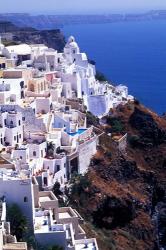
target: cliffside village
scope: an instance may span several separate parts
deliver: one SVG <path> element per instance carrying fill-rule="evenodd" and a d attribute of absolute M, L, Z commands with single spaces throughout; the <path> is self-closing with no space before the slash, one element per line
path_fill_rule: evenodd
<path fill-rule="evenodd" d="M 100 82 L 95 78 L 96 74 L 95 66 L 90 64 L 85 53 L 81 53 L 75 38 L 70 36 L 62 54 L 48 47 L 43 44 L 35 44 L 31 45 L 23 44 L 4 47 L 0 38 L 0 153 L 0 195 L 1 199 L 0 206 L 0 250 L 27 249 L 27 244 L 17 242 L 16 237 L 10 234 L 10 223 L 6 221 L 6 204 L 17 203 L 33 228 L 35 239 L 42 245 L 58 245 L 67 250 L 91 249 L 98 250 L 96 239 L 87 239 L 85 231 L 80 227 L 83 220 L 76 210 L 69 207 L 59 207 L 58 200 L 51 190 L 55 183 L 59 182 L 63 191 L 73 173 L 84 174 L 88 169 L 91 159 L 96 152 L 99 138 L 101 132 L 93 126 L 87 128 L 86 114 L 83 110 L 85 105 L 87 110 L 96 116 L 101 117 L 108 113 L 110 109 L 133 98 L 129 96 L 127 87 L 120 85 L 115 87 L 106 82 Z"/>

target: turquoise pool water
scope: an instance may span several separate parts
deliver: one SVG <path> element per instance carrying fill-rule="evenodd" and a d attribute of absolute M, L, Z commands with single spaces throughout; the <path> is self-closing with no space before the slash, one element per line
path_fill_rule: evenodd
<path fill-rule="evenodd" d="M 80 129 L 75 133 L 66 133 L 71 136 L 79 135 L 86 131 L 88 129 Z"/>

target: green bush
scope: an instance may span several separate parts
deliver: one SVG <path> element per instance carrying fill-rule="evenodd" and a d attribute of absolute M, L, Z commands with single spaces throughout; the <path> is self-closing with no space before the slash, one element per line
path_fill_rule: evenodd
<path fill-rule="evenodd" d="M 86 189 L 86 188 L 91 186 L 91 183 L 87 177 L 82 175 L 76 175 L 72 177 L 70 183 L 73 184 L 73 188 L 72 186 L 73 193 L 77 193 L 80 194 L 82 190 Z"/>
<path fill-rule="evenodd" d="M 111 131 L 109 131 L 115 133 L 119 133 L 123 132 L 124 128 L 124 126 L 122 122 L 121 122 L 119 118 L 115 117 L 108 116 L 107 119 L 107 124 L 111 126 Z"/>
<path fill-rule="evenodd" d="M 96 80 L 101 81 L 99 82 L 104 82 L 108 81 L 104 74 L 98 71 L 96 73 Z"/>
<path fill-rule="evenodd" d="M 60 195 L 62 195 L 62 193 L 60 189 L 60 183 L 59 182 L 55 182 L 54 187 L 53 185 L 52 191 L 54 194 L 54 195 L 58 197 Z"/>
<path fill-rule="evenodd" d="M 99 124 L 99 118 L 95 116 L 90 112 L 89 111 L 86 113 L 87 121 L 87 125 L 89 126 L 93 125 L 94 126 L 98 126 Z"/>
<path fill-rule="evenodd" d="M 27 221 L 25 216 L 23 215 L 21 210 L 17 204 L 13 204 L 7 208 L 7 220 L 10 221 L 11 229 L 11 231 L 12 235 L 16 235 L 16 237 L 18 241 L 22 240 L 24 235 L 27 231 Z"/>

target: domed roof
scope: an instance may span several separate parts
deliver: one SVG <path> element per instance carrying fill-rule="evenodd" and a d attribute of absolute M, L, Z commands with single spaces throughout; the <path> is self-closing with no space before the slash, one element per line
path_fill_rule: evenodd
<path fill-rule="evenodd" d="M 72 46 L 73 50 L 74 48 L 78 48 L 78 44 L 76 42 L 72 42 L 69 44 L 71 48 Z"/>
<path fill-rule="evenodd" d="M 70 36 L 68 39 L 68 43 L 76 42 L 75 41 L 75 40 L 74 36 Z"/>
<path fill-rule="evenodd" d="M 66 45 L 66 47 L 69 47 L 74 49 L 78 48 L 78 44 L 76 42 L 74 37 L 72 36 L 71 35 L 68 39 L 68 41 Z"/>

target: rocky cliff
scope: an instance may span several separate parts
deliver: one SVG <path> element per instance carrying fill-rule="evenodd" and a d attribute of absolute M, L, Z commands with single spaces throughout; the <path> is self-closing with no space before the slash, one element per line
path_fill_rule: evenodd
<path fill-rule="evenodd" d="M 86 221 L 85 227 L 89 232 L 90 236 L 98 237 L 99 249 L 104 250 L 114 249 L 121 250 L 151 250 L 158 249 L 166 244 L 166 120 L 142 106 L 138 102 L 134 102 L 120 107 L 113 111 L 113 117 L 104 117 L 107 124 L 99 127 L 106 132 L 104 137 L 100 138 L 100 146 L 97 153 L 92 161 L 90 169 L 86 176 L 78 176 L 74 179 L 74 183 L 70 197 L 70 202 L 76 206 Z M 128 142 L 126 152 L 120 152 L 113 142 L 110 136 L 107 135 L 108 132 L 114 134 L 116 129 L 120 135 L 119 128 L 121 128 L 121 132 L 128 133 Z M 114 123 L 110 124 L 113 118 Z"/>
<path fill-rule="evenodd" d="M 37 29 L 27 27 L 21 28 L 9 22 L 0 21 L 0 31 L 5 39 L 4 40 L 5 43 L 11 45 L 9 44 L 16 43 L 24 43 L 33 44 L 42 43 L 60 52 L 63 50 L 65 43 L 65 38 L 63 34 L 59 29 L 51 30 L 35 30 Z M 12 37 L 9 40 L 8 37 Z"/>

